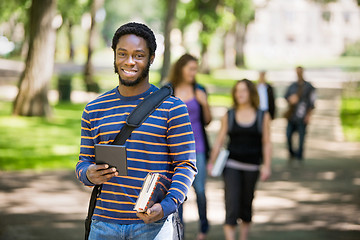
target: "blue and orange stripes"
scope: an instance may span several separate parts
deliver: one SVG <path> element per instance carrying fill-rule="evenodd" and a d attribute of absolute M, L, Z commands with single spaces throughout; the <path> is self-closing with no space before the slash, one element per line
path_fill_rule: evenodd
<path fill-rule="evenodd" d="M 94 214 L 94 218 L 98 220 L 114 222 L 122 224 L 138 223 L 143 222 L 137 217 L 133 208 L 143 182 L 144 178 L 148 172 L 160 172 L 173 180 L 167 196 L 161 203 L 165 216 L 173 212 L 184 200 L 191 185 L 196 172 L 195 161 L 195 143 L 186 106 L 182 101 L 174 97 L 170 97 L 161 104 L 147 119 L 139 128 L 134 130 L 125 144 L 127 148 L 128 176 L 118 176 L 103 184 L 102 192 L 98 199 Z M 157 89 L 154 85 L 147 92 L 135 97 L 124 97 L 120 95 L 116 88 L 102 95 L 87 105 L 84 110 L 81 125 L 81 141 L 79 161 L 76 167 L 77 177 L 86 185 L 93 185 L 86 179 L 86 171 L 89 165 L 94 163 L 94 144 L 98 143 L 105 144 L 110 144 L 125 123 L 126 118 L 135 107 L 149 94 Z"/>

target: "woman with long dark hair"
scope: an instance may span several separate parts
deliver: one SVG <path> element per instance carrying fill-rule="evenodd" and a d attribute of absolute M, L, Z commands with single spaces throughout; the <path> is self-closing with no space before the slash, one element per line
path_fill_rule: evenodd
<path fill-rule="evenodd" d="M 205 129 L 204 127 L 210 123 L 211 119 L 211 114 L 209 105 L 207 99 L 207 94 L 204 87 L 198 84 L 195 77 L 198 69 L 198 62 L 196 58 L 189 54 L 183 54 L 173 66 L 168 80 L 173 86 L 175 96 L 181 99 L 187 106 L 195 139 L 196 151 L 196 164 L 198 172 L 193 183 L 194 188 L 196 193 L 198 210 L 200 221 L 200 230 L 197 236 L 197 240 L 205 240 L 209 227 L 206 211 L 206 206 L 205 183 L 207 174 L 206 169 L 206 164 L 207 154 L 209 149 Z M 180 215 L 182 219 L 182 209 L 180 209 Z"/>

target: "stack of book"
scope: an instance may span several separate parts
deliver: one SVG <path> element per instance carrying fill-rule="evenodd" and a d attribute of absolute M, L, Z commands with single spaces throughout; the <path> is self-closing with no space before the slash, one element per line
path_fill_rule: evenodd
<path fill-rule="evenodd" d="M 148 208 L 150 208 L 156 203 L 160 203 L 165 197 L 170 187 L 171 183 L 171 179 L 170 179 L 163 175 L 159 173 L 148 173 L 144 180 L 140 193 L 135 205 L 134 209 L 138 212 L 146 212 Z"/>

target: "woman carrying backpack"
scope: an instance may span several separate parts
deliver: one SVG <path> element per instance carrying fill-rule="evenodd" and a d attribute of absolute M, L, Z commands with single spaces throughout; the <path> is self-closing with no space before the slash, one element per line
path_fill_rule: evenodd
<path fill-rule="evenodd" d="M 271 153 L 270 130 L 270 116 L 268 112 L 262 112 L 258 110 L 259 104 L 259 99 L 256 87 L 251 81 L 244 79 L 237 82 L 232 90 L 232 95 L 234 106 L 223 117 L 221 121 L 221 127 L 213 146 L 208 165 L 208 172 L 211 173 L 213 165 L 228 135 L 229 139 L 227 148 L 229 151 L 229 156 L 224 169 L 223 174 L 225 186 L 225 201 L 226 215 L 225 219 L 224 232 L 226 240 L 235 240 L 238 220 L 242 220 L 239 229 L 240 233 L 239 240 L 247 240 L 252 218 L 252 205 L 256 184 L 259 178 L 264 181 L 270 177 L 271 173 Z"/>

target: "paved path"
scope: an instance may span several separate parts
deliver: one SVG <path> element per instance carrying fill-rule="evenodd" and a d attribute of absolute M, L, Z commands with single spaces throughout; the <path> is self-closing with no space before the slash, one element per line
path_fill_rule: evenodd
<path fill-rule="evenodd" d="M 304 165 L 299 167 L 288 165 L 285 147 L 285 138 L 284 134 L 286 123 L 283 118 L 277 118 L 272 124 L 273 160 L 273 176 L 269 182 L 259 182 L 254 204 L 254 221 L 250 240 L 300 239 L 323 240 L 333 239 L 356 240 L 360 239 L 360 144 L 345 142 L 341 130 L 338 108 L 341 91 L 341 84 L 333 81 L 330 87 L 328 82 L 323 82 L 319 79 L 318 83 L 320 99 L 317 103 L 317 108 L 310 126 L 306 144 L 306 160 Z M 83 239 L 83 220 L 86 214 L 90 189 L 81 185 L 75 178 L 74 171 L 62 171 L 40 172 L 29 171 L 13 172 L 0 172 L 0 240 L 61 240 Z M 223 184 L 221 178 L 209 178 L 207 186 L 208 212 L 211 227 L 208 240 L 215 240 L 224 239 L 222 228 L 224 217 L 223 192 Z M 186 222 L 186 239 L 194 239 L 198 226 L 194 193 L 191 189 L 184 210 L 184 218 Z M 279 74 L 279 81 L 274 82 L 279 95 L 288 83 L 282 80 Z M 216 119 L 208 129 L 214 139 L 219 123 Z M 225 109 L 220 107 L 212 109 L 215 119 L 223 114 Z M 277 103 L 281 111 L 284 105 L 283 99 L 279 98 Z"/>

